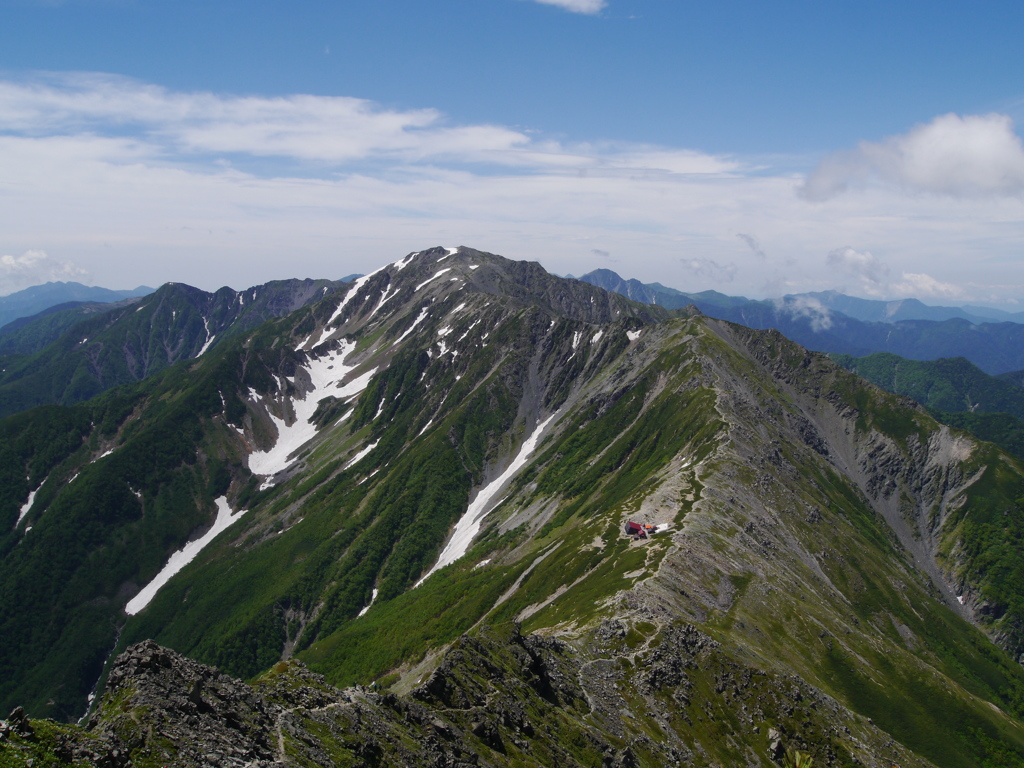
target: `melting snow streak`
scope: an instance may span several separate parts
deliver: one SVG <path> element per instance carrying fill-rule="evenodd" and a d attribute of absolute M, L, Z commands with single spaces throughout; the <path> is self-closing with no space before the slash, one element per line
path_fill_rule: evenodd
<path fill-rule="evenodd" d="M 35 498 L 37 491 L 32 491 L 29 495 L 26 503 L 22 506 L 17 520 L 14 527 L 16 528 L 22 521 L 28 513 L 31 508 Z"/>
<path fill-rule="evenodd" d="M 437 570 L 454 562 L 465 554 L 481 525 L 483 518 L 490 509 L 491 502 L 507 482 L 524 466 L 537 445 L 544 430 L 557 414 L 553 414 L 537 426 L 506 470 L 497 478 L 479 491 L 477 495 L 456 525 L 450 540 L 433 567 L 417 583 L 416 587 Z"/>
<path fill-rule="evenodd" d="M 416 286 L 415 291 L 417 291 L 421 288 L 442 275 L 447 272 L 451 270 L 451 267 L 442 269 L 432 276 L 423 282 Z"/>
<path fill-rule="evenodd" d="M 245 514 L 245 509 L 232 513 L 225 496 L 217 499 L 218 515 L 211 529 L 201 538 L 188 543 L 180 550 L 172 554 L 164 567 L 125 607 L 126 614 L 135 615 L 145 608 L 157 593 L 172 577 L 189 563 L 220 533 Z"/>

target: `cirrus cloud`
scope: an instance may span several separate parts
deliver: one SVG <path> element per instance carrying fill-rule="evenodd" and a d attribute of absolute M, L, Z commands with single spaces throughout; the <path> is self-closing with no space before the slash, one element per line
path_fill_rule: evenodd
<path fill-rule="evenodd" d="M 606 7 L 607 3 L 603 0 L 534 0 L 538 3 L 557 6 L 571 12 L 592 15 L 597 14 Z"/>

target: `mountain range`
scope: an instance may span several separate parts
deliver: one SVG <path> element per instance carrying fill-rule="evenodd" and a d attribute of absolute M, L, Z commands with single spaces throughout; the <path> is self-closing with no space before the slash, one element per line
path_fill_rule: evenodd
<path fill-rule="evenodd" d="M 625 279 L 609 269 L 596 269 L 576 279 L 600 286 L 644 303 L 655 304 L 669 308 L 681 308 L 690 304 L 734 308 L 753 303 L 774 305 L 810 305 L 837 312 L 855 320 L 892 323 L 907 320 L 927 320 L 939 322 L 951 319 L 963 319 L 975 324 L 990 322 L 1005 322 L 1024 323 L 1024 312 L 1013 313 L 989 307 L 952 307 L 927 305 L 917 299 L 875 300 L 849 296 L 835 290 L 786 295 L 778 299 L 756 300 L 723 294 L 712 290 L 690 293 L 667 287 L 659 283 L 643 283 L 635 279 Z"/>
<path fill-rule="evenodd" d="M 141 297 L 152 293 L 154 289 L 144 285 L 132 290 L 113 290 L 105 288 L 85 285 L 75 282 L 48 282 L 0 297 L 0 329 L 17 319 L 32 316 L 58 305 L 73 303 L 111 303 L 131 298 Z"/>
<path fill-rule="evenodd" d="M 343 283 L 337 281 L 305 279 L 276 281 L 239 292 L 225 287 L 212 294 L 184 284 L 170 283 L 142 298 L 112 304 L 79 306 L 35 317 L 0 334 L 0 416 L 10 415 L 43 404 L 73 405 L 116 386 L 142 380 L 180 361 L 195 358 L 222 341 L 322 298 L 327 293 Z"/>
<path fill-rule="evenodd" d="M 816 766 L 1020 766 L 1024 758 L 1024 465 L 995 446 L 941 423 L 911 399 L 884 391 L 774 330 L 750 329 L 698 312 L 644 304 L 588 283 L 551 276 L 539 266 L 463 247 L 421 250 L 344 285 L 311 286 L 297 308 L 218 340 L 208 328 L 162 368 L 82 402 L 34 408 L 0 420 L 0 706 L 23 705 L 31 717 L 83 722 L 79 727 L 13 714 L 0 742 L 0 763 L 48 759 L 117 765 L 767 766 L 782 763 L 787 748 L 812 755 Z M 152 339 L 178 319 L 171 285 L 126 312 L 148 313 Z"/>
<path fill-rule="evenodd" d="M 989 374 L 995 375 L 1024 370 L 1024 326 L 1021 315 L 974 307 L 970 308 L 931 307 L 912 299 L 890 302 L 860 299 L 833 292 L 798 294 L 771 300 L 756 300 L 729 296 L 713 291 L 686 293 L 667 288 L 657 283 L 645 284 L 635 280 L 625 280 L 612 271 L 603 269 L 588 273 L 579 279 L 646 303 L 672 308 L 694 306 L 707 315 L 759 329 L 773 328 L 810 349 L 859 357 L 878 352 L 888 352 L 913 360 L 964 357 Z"/>

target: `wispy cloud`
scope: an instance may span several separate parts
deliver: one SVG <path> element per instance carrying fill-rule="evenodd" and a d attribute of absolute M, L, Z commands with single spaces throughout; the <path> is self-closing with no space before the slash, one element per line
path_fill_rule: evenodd
<path fill-rule="evenodd" d="M 717 283 L 728 283 L 734 281 L 738 267 L 734 264 L 721 264 L 710 258 L 683 258 L 679 261 L 685 269 L 695 276 L 707 279 Z"/>
<path fill-rule="evenodd" d="M 956 299 L 966 296 L 963 288 L 937 279 L 923 272 L 902 272 L 897 280 L 889 280 L 890 269 L 883 261 L 866 251 L 859 251 L 847 246 L 829 251 L 826 259 L 827 263 L 860 280 L 860 289 L 866 293 L 877 296 Z"/>
<path fill-rule="evenodd" d="M 893 282 L 890 287 L 892 292 L 908 297 L 959 299 L 965 295 L 964 289 L 958 286 L 938 280 L 928 274 L 903 272 L 898 281 Z"/>
<path fill-rule="evenodd" d="M 25 252 L 18 256 L 8 255 L 0 255 L 0 296 L 8 295 L 31 286 L 53 281 L 89 281 L 89 272 L 68 261 L 62 261 L 52 258 L 45 251 L 32 250 Z"/>
<path fill-rule="evenodd" d="M 753 254 L 762 260 L 766 260 L 767 257 L 758 240 L 752 235 L 740 232 L 741 233 L 737 233 L 737 237 L 746 244 Z"/>
<path fill-rule="evenodd" d="M 893 275 L 929 275 L 944 284 L 1020 285 L 1024 278 L 1012 274 L 1024 235 L 1024 196 L 976 197 L 909 195 L 892 185 L 874 185 L 825 205 L 810 205 L 792 193 L 800 178 L 738 157 L 635 143 L 554 139 L 538 131 L 494 125 L 461 125 L 434 109 L 394 109 L 361 99 L 301 95 L 270 97 L 178 92 L 117 76 L 64 73 L 0 82 L 0 253 L 43 252 L 89 269 L 99 283 L 153 284 L 172 279 L 213 287 L 305 274 L 328 277 L 347 274 L 430 244 L 464 244 L 542 263 L 557 273 L 585 274 L 609 252 L 630 276 L 696 291 L 728 282 L 731 291 L 765 296 L 765 271 L 785 265 L 773 286 L 791 293 L 833 287 L 836 274 L 856 277 L 863 287 L 885 292 L 910 280 L 870 283 L 870 266 L 845 257 L 831 264 L 821 256 L 842 243 L 883 243 Z"/>
<path fill-rule="evenodd" d="M 836 196 L 856 185 L 862 185 L 874 179 L 911 191 L 958 197 L 989 197 L 1021 194 L 1024 190 L 1024 147 L 1009 116 L 1000 114 L 963 116 L 948 114 L 881 142 L 862 142 L 856 149 L 832 154 L 823 159 L 799 189 L 800 195 L 809 200 L 822 201 Z"/>
<path fill-rule="evenodd" d="M 833 322 L 830 310 L 813 297 L 800 296 L 775 299 L 772 302 L 778 312 L 797 318 L 806 319 L 814 332 L 820 332 L 830 329 Z"/>
<path fill-rule="evenodd" d="M 535 0 L 535 2 L 557 6 L 571 12 L 593 15 L 598 13 L 608 5 L 604 0 Z"/>
<path fill-rule="evenodd" d="M 340 166 L 377 161 L 393 163 L 456 162 L 561 172 L 656 174 L 723 174 L 740 170 L 736 160 L 688 150 L 620 143 L 567 145 L 496 125 L 451 125 L 439 111 L 431 109 L 393 110 L 363 99 L 304 95 L 281 97 L 244 97 L 206 93 L 181 93 L 118 76 L 89 73 L 40 75 L 28 81 L 0 81 L 0 131 L 36 138 L 63 136 L 100 136 L 113 133 L 133 135 L 135 142 L 131 148 L 156 158 L 221 156 L 229 161 L 250 156 Z"/>
<path fill-rule="evenodd" d="M 858 278 L 874 287 L 880 286 L 887 280 L 889 273 L 888 267 L 879 259 L 867 251 L 858 251 L 848 246 L 831 250 L 827 256 L 827 263 L 831 266 L 837 267 L 849 275 Z"/>

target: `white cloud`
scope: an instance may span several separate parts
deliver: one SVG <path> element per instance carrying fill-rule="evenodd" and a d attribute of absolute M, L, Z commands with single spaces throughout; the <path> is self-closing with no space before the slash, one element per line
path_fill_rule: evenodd
<path fill-rule="evenodd" d="M 874 287 L 882 285 L 887 280 L 889 273 L 888 267 L 880 260 L 869 252 L 865 251 L 861 252 L 848 246 L 831 250 L 827 256 L 827 263 L 831 266 L 838 267 L 850 275 L 858 278 Z"/>
<path fill-rule="evenodd" d="M 984 296 L 1016 297 L 1024 280 L 1018 260 L 1024 233 L 1024 196 L 962 198 L 907 194 L 891 185 L 870 185 L 857 195 L 839 196 L 826 206 L 810 206 L 792 193 L 800 178 L 731 156 L 709 155 L 684 148 L 597 141 L 556 141 L 536 132 L 489 125 L 457 125 L 435 109 L 391 110 L 361 99 L 303 96 L 270 98 L 175 92 L 118 77 L 62 74 L 0 84 L 0 254 L 42 249 L 90 269 L 97 283 L 117 288 L 175 280 L 209 289 L 295 276 L 335 276 L 366 271 L 399 255 L 437 244 L 463 244 L 538 262 L 556 273 L 584 274 L 602 262 L 594 250 L 612 253 L 622 275 L 693 291 L 728 283 L 731 292 L 762 296 L 771 291 L 801 292 L 833 287 L 836 271 L 857 266 L 849 257 L 832 264 L 821 257 L 838 243 L 882 243 L 893 274 L 932 274 L 941 284 L 986 286 Z M 880 294 L 894 289 L 883 275 L 877 283 L 857 278 Z M 766 271 L 784 265 L 784 270 L 766 287 Z M 870 262 L 851 274 L 871 276 Z M 771 243 L 772 258 L 765 257 L 762 243 Z"/>
<path fill-rule="evenodd" d="M 735 173 L 740 167 L 736 161 L 691 150 L 617 143 L 566 145 L 534 138 L 526 133 L 495 125 L 449 125 L 442 114 L 434 109 L 388 110 L 364 99 L 305 95 L 281 97 L 241 97 L 202 93 L 178 93 L 123 77 L 90 73 L 51 74 L 26 81 L 0 81 L 0 131 L 35 138 L 66 136 L 86 137 L 131 132 L 136 150 L 147 151 L 153 159 L 194 159 L 198 156 L 221 155 L 230 160 L 246 156 L 279 158 L 300 163 L 341 166 L 376 161 L 392 163 L 450 162 L 486 164 L 551 172 L 571 172 L 688 175 Z"/>
<path fill-rule="evenodd" d="M 606 7 L 607 3 L 603 0 L 534 0 L 543 4 L 555 5 L 571 12 L 593 15 L 598 13 Z"/>
<path fill-rule="evenodd" d="M 965 292 L 961 287 L 948 283 L 940 281 L 925 273 L 912 273 L 904 272 L 898 281 L 892 283 L 889 287 L 893 294 L 919 298 L 938 298 L 957 299 L 963 297 Z"/>
<path fill-rule="evenodd" d="M 812 297 L 794 297 L 773 299 L 773 304 L 777 311 L 795 318 L 804 318 L 808 320 L 813 331 L 820 332 L 830 329 L 832 325 L 832 317 L 830 311 L 819 300 Z"/>
<path fill-rule="evenodd" d="M 733 282 L 738 267 L 734 264 L 721 264 L 709 258 L 681 258 L 680 263 L 695 276 L 705 278 L 717 283 Z"/>
<path fill-rule="evenodd" d="M 0 296 L 5 296 L 32 286 L 53 281 L 73 281 L 77 282 L 88 281 L 89 273 L 68 261 L 60 261 L 49 256 L 46 252 L 39 250 L 29 250 L 19 256 L 5 255 L 0 256 Z"/>
<path fill-rule="evenodd" d="M 927 124 L 917 126 L 908 132 L 877 143 L 863 142 L 854 150 L 835 153 L 823 159 L 798 190 L 800 195 L 809 200 L 822 201 L 836 196 L 854 186 L 863 185 L 872 180 L 879 180 L 910 192 L 920 192 L 961 198 L 1018 195 L 1024 192 L 1024 147 L 1009 116 L 998 114 L 961 116 L 948 114 L 937 117 Z"/>

